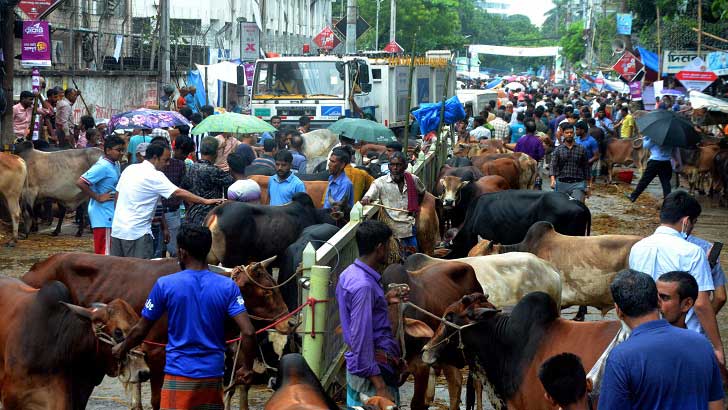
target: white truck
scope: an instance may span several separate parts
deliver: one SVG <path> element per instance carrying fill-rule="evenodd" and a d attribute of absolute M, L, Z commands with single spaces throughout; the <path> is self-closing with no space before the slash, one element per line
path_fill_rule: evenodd
<path fill-rule="evenodd" d="M 407 93 L 410 57 L 379 57 L 323 55 L 319 56 L 292 56 L 261 59 L 257 61 L 251 99 L 251 110 L 253 115 L 268 121 L 272 116 L 279 116 L 283 123 L 296 123 L 301 116 L 310 116 L 312 128 L 325 128 L 342 116 L 357 117 L 362 114 L 397 131 L 406 125 L 408 120 Z M 447 89 L 446 99 L 455 93 L 455 67 L 450 63 L 450 51 L 430 51 L 423 57 L 416 57 L 412 86 L 412 106 L 441 101 Z M 445 82 L 447 69 L 451 70 L 446 87 Z"/>
<path fill-rule="evenodd" d="M 456 94 L 461 103 L 467 107 L 469 103 L 472 107 L 472 113 L 476 116 L 485 109 L 485 107 L 491 100 L 496 101 L 498 100 L 498 92 L 495 90 L 467 89 L 456 90 Z"/>

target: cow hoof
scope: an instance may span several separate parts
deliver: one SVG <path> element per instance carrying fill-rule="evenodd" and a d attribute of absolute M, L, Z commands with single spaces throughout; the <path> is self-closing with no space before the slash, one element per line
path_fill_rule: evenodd
<path fill-rule="evenodd" d="M 54 237 L 59 235 L 59 232 L 57 231 L 53 231 L 51 234 L 51 236 L 55 236 Z"/>
<path fill-rule="evenodd" d="M 6 243 L 5 247 L 8 248 L 14 248 L 15 246 L 15 242 L 13 241 Z"/>
<path fill-rule="evenodd" d="M 83 233 L 82 231 L 77 231 L 75 235 L 77 237 L 82 237 Z"/>

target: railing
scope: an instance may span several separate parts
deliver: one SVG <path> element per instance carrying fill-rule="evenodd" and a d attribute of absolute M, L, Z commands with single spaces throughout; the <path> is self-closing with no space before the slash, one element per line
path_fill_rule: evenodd
<path fill-rule="evenodd" d="M 358 225 L 363 221 L 375 216 L 379 207 L 363 206 L 357 202 L 351 212 L 350 222 L 343 227 L 326 243 L 316 251 L 310 243 L 303 252 L 302 269 L 304 281 L 308 282 L 308 289 L 303 289 L 302 300 L 306 301 L 309 297 L 318 300 L 329 300 L 325 303 L 318 303 L 305 309 L 303 349 L 303 355 L 309 365 L 320 379 L 325 389 L 329 389 L 334 381 L 338 381 L 340 385 L 345 385 L 343 369 L 344 355 L 347 348 L 340 333 L 335 330 L 340 324 L 338 307 L 335 298 L 335 291 L 340 273 L 350 265 L 359 256 L 355 236 Z M 437 140 L 432 143 L 427 154 L 421 153 L 412 172 L 421 179 L 430 192 L 434 187 L 439 170 L 446 160 L 448 132 L 443 132 Z"/>

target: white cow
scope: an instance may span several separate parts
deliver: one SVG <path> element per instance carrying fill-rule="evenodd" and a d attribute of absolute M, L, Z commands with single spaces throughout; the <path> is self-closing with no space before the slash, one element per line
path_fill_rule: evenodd
<path fill-rule="evenodd" d="M 522 297 L 531 292 L 540 291 L 547 293 L 561 306 L 561 296 L 562 288 L 560 274 L 550 263 L 530 253 L 520 252 L 512 252 L 504 254 L 485 256 L 468 257 L 451 260 L 466 263 L 473 267 L 477 278 L 485 293 L 489 294 L 489 301 L 496 306 L 514 306 Z M 445 261 L 444 260 L 417 253 L 407 258 L 404 266 L 409 271 L 418 270 L 428 265 Z"/>

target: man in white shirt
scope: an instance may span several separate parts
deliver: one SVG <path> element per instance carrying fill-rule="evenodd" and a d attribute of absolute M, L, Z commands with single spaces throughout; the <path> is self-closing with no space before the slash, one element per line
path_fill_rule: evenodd
<path fill-rule="evenodd" d="M 491 131 L 484 126 L 485 122 L 483 118 L 479 116 L 474 118 L 474 129 L 470 133 L 470 138 L 474 138 L 478 141 L 482 139 L 491 139 Z"/>
<path fill-rule="evenodd" d="M 151 259 L 153 255 L 153 241 L 151 224 L 157 201 L 161 196 L 167 199 L 175 195 L 186 202 L 209 205 L 219 204 L 223 199 L 208 199 L 202 198 L 176 186 L 161 171 L 169 162 L 171 156 L 169 146 L 153 143 L 146 148 L 145 159 L 142 163 L 129 165 L 122 173 L 116 188 L 114 219 L 112 223 L 111 244 L 111 255 Z"/>
<path fill-rule="evenodd" d="M 715 314 L 710 299 L 710 293 L 714 288 L 710 267 L 703 249 L 685 239 L 693 228 L 702 210 L 697 200 L 684 191 L 677 191 L 670 194 L 664 199 L 660 214 L 661 225 L 657 228 L 654 234 L 638 242 L 632 247 L 629 258 L 630 268 L 651 275 L 656 282 L 662 274 L 673 271 L 682 271 L 690 273 L 696 280 L 699 292 L 693 308 L 687 313 L 686 322 L 687 328 L 704 334 L 712 344 L 717 359 L 723 366 L 724 362 L 723 345 L 720 336 Z"/>

